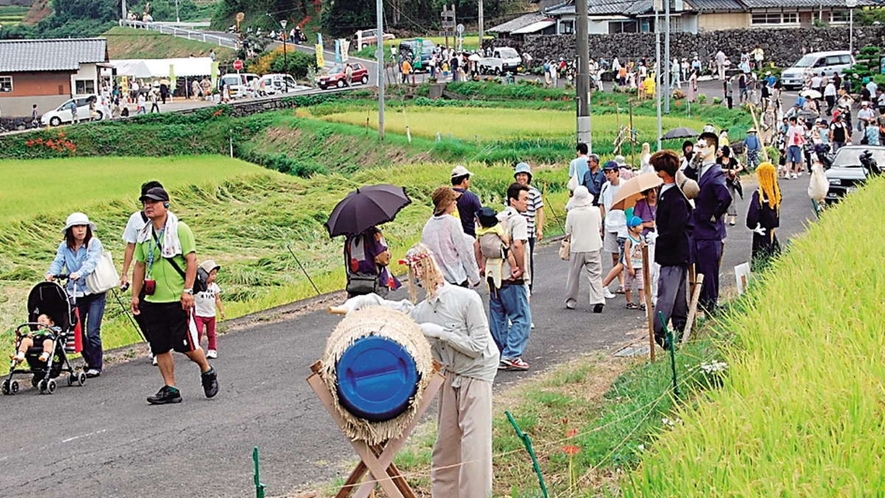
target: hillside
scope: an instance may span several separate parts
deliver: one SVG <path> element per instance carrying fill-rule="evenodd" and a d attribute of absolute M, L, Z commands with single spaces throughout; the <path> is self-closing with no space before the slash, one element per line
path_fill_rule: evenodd
<path fill-rule="evenodd" d="M 32 25 L 52 15 L 53 11 L 51 3 L 51 0 L 36 0 L 33 4 L 22 21 L 25 24 Z"/>
<path fill-rule="evenodd" d="M 232 49 L 198 41 L 184 39 L 168 35 L 129 28 L 115 27 L 101 35 L 108 39 L 108 52 L 111 60 L 118 59 L 168 58 L 196 56 L 207 56 L 210 50 L 214 50 L 220 61 L 234 58 L 235 53 Z"/>

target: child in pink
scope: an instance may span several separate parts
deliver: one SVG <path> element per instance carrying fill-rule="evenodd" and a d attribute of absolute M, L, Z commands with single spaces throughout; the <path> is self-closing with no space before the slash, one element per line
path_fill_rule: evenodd
<path fill-rule="evenodd" d="M 224 320 L 225 315 L 220 296 L 221 290 L 215 282 L 220 267 L 212 260 L 207 260 L 200 264 L 199 270 L 207 275 L 207 290 L 195 294 L 195 319 L 199 345 L 201 341 L 204 327 L 208 338 L 208 350 L 205 356 L 210 359 L 217 359 L 216 320 L 216 309 Z"/>

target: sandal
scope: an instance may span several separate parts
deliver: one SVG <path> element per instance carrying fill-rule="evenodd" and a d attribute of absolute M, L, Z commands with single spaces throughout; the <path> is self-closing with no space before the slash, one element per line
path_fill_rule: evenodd
<path fill-rule="evenodd" d="M 619 286 L 616 291 L 616 294 L 625 294 L 625 291 L 623 286 Z"/>
<path fill-rule="evenodd" d="M 639 307 L 636 303 L 632 302 L 628 302 L 625 306 L 626 309 L 634 310 L 639 309 Z"/>
<path fill-rule="evenodd" d="M 640 303 L 638 307 L 638 309 L 642 311 L 646 311 L 646 304 L 644 303 Z"/>

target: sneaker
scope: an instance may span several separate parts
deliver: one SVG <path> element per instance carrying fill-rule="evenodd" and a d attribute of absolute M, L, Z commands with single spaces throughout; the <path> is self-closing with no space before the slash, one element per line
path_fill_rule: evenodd
<path fill-rule="evenodd" d="M 566 309 L 572 310 L 576 309 L 576 302 L 572 300 L 568 300 L 565 304 Z"/>
<path fill-rule="evenodd" d="M 612 293 L 608 287 L 604 287 L 603 290 L 604 297 L 607 299 L 613 299 L 617 297 L 614 293 Z"/>
<path fill-rule="evenodd" d="M 151 363 L 153 366 L 157 366 L 158 364 L 158 362 L 156 356 L 152 355 L 151 356 Z"/>
<path fill-rule="evenodd" d="M 604 306 L 604 304 L 600 303 L 599 303 L 595 305 L 593 309 L 593 312 L 598 314 L 603 312 Z"/>
<path fill-rule="evenodd" d="M 529 328 L 534 329 L 535 329 L 535 325 L 534 322 L 531 322 L 531 327 Z"/>
<path fill-rule="evenodd" d="M 630 310 L 634 310 L 638 309 L 638 305 L 636 303 L 632 302 L 627 302 L 625 306 L 625 308 Z"/>
<path fill-rule="evenodd" d="M 217 374 L 214 368 L 210 368 L 210 370 L 201 374 L 201 379 L 205 395 L 208 398 L 212 398 L 218 393 L 219 387 L 217 379 Z"/>
<path fill-rule="evenodd" d="M 798 179 L 798 175 L 795 173 L 792 174 L 792 179 Z"/>
<path fill-rule="evenodd" d="M 182 401 L 182 398 L 178 389 L 170 386 L 163 386 L 156 394 L 147 398 L 147 402 L 154 405 L 178 403 Z"/>
<path fill-rule="evenodd" d="M 619 286 L 616 291 L 616 294 L 625 294 L 625 291 L 623 286 Z"/>
<path fill-rule="evenodd" d="M 98 377 L 101 375 L 101 371 L 98 370 L 93 368 L 89 368 L 91 369 L 87 369 L 85 373 L 87 378 L 93 378 Z"/>
<path fill-rule="evenodd" d="M 525 371 L 529 369 L 529 364 L 520 358 L 516 358 L 509 360 L 509 370 L 520 371 Z"/>
<path fill-rule="evenodd" d="M 206 357 L 209 359 L 217 359 L 218 357 L 218 355 L 216 350 L 211 350 L 211 349 L 207 351 Z"/>

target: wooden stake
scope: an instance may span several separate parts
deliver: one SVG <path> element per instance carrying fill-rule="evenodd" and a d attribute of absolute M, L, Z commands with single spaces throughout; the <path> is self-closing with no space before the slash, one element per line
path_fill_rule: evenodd
<path fill-rule="evenodd" d="M 650 274 L 650 264 L 648 246 L 643 243 L 642 248 L 644 291 L 645 298 L 647 323 L 649 336 L 650 356 L 650 361 L 654 362 L 656 358 L 654 332 L 654 310 L 651 297 L 651 290 L 652 286 Z"/>
<path fill-rule="evenodd" d="M 681 343 L 686 343 L 689 339 L 693 328 L 695 319 L 697 312 L 698 304 L 704 278 L 704 274 L 697 274 L 697 283 L 691 295 L 691 300 L 689 304 L 689 311 Z"/>

